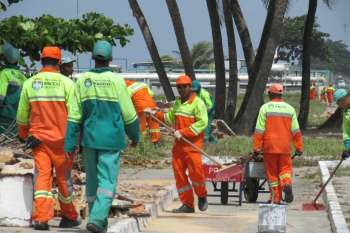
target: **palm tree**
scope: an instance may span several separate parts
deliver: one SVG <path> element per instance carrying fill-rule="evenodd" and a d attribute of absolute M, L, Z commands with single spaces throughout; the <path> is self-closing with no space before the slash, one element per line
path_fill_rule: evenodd
<path fill-rule="evenodd" d="M 253 86 L 254 81 L 251 76 L 253 65 L 255 59 L 255 55 L 254 50 L 250 36 L 250 34 L 241 9 L 238 0 L 232 0 L 231 3 L 231 7 L 230 7 L 237 29 L 241 42 L 247 67 L 250 85 L 248 83 L 248 86 Z"/>
<path fill-rule="evenodd" d="M 310 89 L 311 55 L 312 35 L 313 31 L 318 1 L 316 0 L 309 0 L 308 12 L 307 17 L 305 23 L 303 41 L 302 65 L 302 85 L 300 103 L 300 111 L 298 117 L 299 124 L 301 129 L 304 130 L 306 129 L 307 125 L 309 110 L 309 95 Z M 331 4 L 331 0 L 322 0 L 329 8 Z"/>
<path fill-rule="evenodd" d="M 153 37 L 146 20 L 140 7 L 137 1 L 138 0 L 128 0 L 134 16 L 136 19 L 143 35 L 145 41 L 153 62 L 159 77 L 160 82 L 162 86 L 167 100 L 171 101 L 175 99 L 175 97 L 168 78 L 166 73 L 162 62 L 157 48 L 155 43 Z"/>
<path fill-rule="evenodd" d="M 235 35 L 233 22 L 232 17 L 232 11 L 230 10 L 233 0 L 222 0 L 224 14 L 228 43 L 229 67 L 229 85 L 228 89 L 227 102 L 225 114 L 225 120 L 232 129 L 233 126 L 233 121 L 236 109 L 237 95 L 238 72 L 237 67 L 237 57 L 236 50 Z"/>
<path fill-rule="evenodd" d="M 268 80 L 268 76 L 270 72 L 275 52 L 279 39 L 279 31 L 283 24 L 283 20 L 288 4 L 288 0 L 269 0 L 268 11 L 264 27 L 257 54 L 255 58 L 252 73 L 252 77 L 257 80 L 251 90 L 252 95 L 246 99 L 247 94 L 234 122 L 234 130 L 239 133 L 250 134 L 253 130 L 255 121 L 258 114 L 257 108 L 258 110 L 263 101 L 263 94 Z"/>
<path fill-rule="evenodd" d="M 205 68 L 207 69 L 211 63 L 212 64 L 214 62 L 213 55 L 213 46 L 211 42 L 202 41 L 193 45 L 191 49 L 191 56 L 193 61 L 193 65 L 195 69 Z"/>
<path fill-rule="evenodd" d="M 166 0 L 167 5 L 172 21 L 176 36 L 177 41 L 179 48 L 182 60 L 183 65 L 185 70 L 185 73 L 190 76 L 193 81 L 195 78 L 195 73 L 193 67 L 192 60 L 189 48 L 187 44 L 186 38 L 185 36 L 184 29 L 179 10 L 176 0 Z"/>
<path fill-rule="evenodd" d="M 218 8 L 216 0 L 207 0 L 207 6 L 209 14 L 212 33 L 213 40 L 214 56 L 215 66 L 216 80 L 215 78 L 216 83 L 215 98 L 216 108 L 215 110 L 216 114 L 216 118 L 224 119 L 225 110 L 223 106 L 225 106 L 226 98 L 226 84 L 225 75 L 224 56 L 223 49 L 221 32 L 220 25 L 220 20 L 218 12 Z"/>

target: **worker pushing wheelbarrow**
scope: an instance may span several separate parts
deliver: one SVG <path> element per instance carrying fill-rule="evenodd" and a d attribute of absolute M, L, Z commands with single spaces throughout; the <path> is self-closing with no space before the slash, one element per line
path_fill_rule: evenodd
<path fill-rule="evenodd" d="M 274 83 L 269 87 L 268 92 L 270 101 L 266 103 L 260 108 L 253 139 L 253 157 L 257 157 L 261 154 L 263 154 L 263 160 L 266 178 L 274 198 L 270 201 L 276 204 L 280 203 L 282 199 L 288 203 L 292 202 L 294 198 L 292 188 L 292 172 L 291 141 L 293 141 L 295 149 L 295 156 L 301 156 L 303 149 L 302 137 L 294 108 L 282 99 L 283 91 L 283 85 Z M 249 180 L 252 186 L 257 187 L 255 186 L 262 187 L 256 180 L 256 179 Z M 253 195 L 248 198 L 256 199 Z"/>

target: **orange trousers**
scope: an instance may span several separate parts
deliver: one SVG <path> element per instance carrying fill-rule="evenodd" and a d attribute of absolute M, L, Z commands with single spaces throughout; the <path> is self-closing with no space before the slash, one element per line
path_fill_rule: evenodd
<path fill-rule="evenodd" d="M 326 97 L 327 95 L 327 101 L 330 107 L 332 105 L 333 101 L 333 94 L 331 93 L 327 93 Z"/>
<path fill-rule="evenodd" d="M 205 178 L 203 170 L 201 157 L 200 153 L 196 152 L 181 152 L 173 150 L 173 156 L 172 160 L 173 170 L 176 182 L 176 186 L 178 191 L 180 201 L 184 204 L 191 208 L 194 208 L 194 200 L 193 189 L 198 197 L 207 197 L 207 192 L 205 184 Z M 190 179 L 192 184 L 193 185 L 189 184 L 188 175 Z M 186 171 L 188 170 L 188 174 L 187 176 Z"/>
<path fill-rule="evenodd" d="M 62 216 L 72 220 L 77 220 L 78 215 L 72 202 L 72 198 L 73 186 L 71 178 L 71 172 L 73 161 L 64 153 L 63 146 L 58 148 L 46 145 L 42 142 L 38 147 L 33 150 L 35 163 L 34 194 L 34 207 L 32 217 L 33 221 L 43 222 L 47 222 L 54 217 L 54 202 L 52 193 L 53 173 L 53 168 L 55 168 L 55 172 L 58 188 L 58 195 Z"/>
<path fill-rule="evenodd" d="M 146 117 L 144 113 L 145 112 L 137 112 L 140 124 L 140 128 L 141 132 L 144 132 L 147 128 L 148 127 L 151 139 L 151 142 L 159 142 L 160 140 L 160 130 L 158 122 L 154 121 L 151 117 Z"/>
<path fill-rule="evenodd" d="M 290 154 L 264 154 L 264 164 L 266 176 L 270 186 L 271 195 L 274 199 L 274 203 L 280 203 L 282 197 L 282 193 L 283 187 L 287 184 L 292 185 L 292 162 Z"/>

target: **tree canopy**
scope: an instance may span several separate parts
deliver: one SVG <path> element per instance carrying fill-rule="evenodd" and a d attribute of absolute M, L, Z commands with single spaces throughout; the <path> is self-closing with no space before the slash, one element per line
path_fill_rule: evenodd
<path fill-rule="evenodd" d="M 23 0 L 6 0 L 8 1 L 1 0 L 0 3 L 0 12 L 5 11 L 7 10 L 7 6 L 10 6 L 12 4 L 17 3 Z M 5 3 L 6 1 L 7 3 L 7 4 Z"/>
<path fill-rule="evenodd" d="M 280 43 L 277 50 L 277 59 L 275 59 L 275 63 L 279 60 L 284 60 L 290 62 L 295 62 L 301 60 L 302 51 L 303 37 L 306 15 L 295 17 L 286 17 L 284 20 L 284 25 L 281 31 L 281 38 Z M 326 42 L 330 35 L 326 33 L 319 31 L 320 24 L 315 23 L 312 35 L 311 50 L 311 56 L 323 60 L 327 60 L 329 56 L 329 50 L 328 45 Z"/>
<path fill-rule="evenodd" d="M 31 60 L 40 60 L 40 50 L 45 46 L 55 45 L 74 54 L 78 52 L 86 52 L 91 50 L 95 41 L 100 39 L 104 39 L 116 46 L 116 40 L 119 40 L 120 45 L 123 46 L 129 41 L 128 37 L 133 35 L 133 29 L 128 25 L 115 24 L 112 19 L 105 17 L 104 15 L 92 12 L 83 15 L 81 19 L 66 19 L 54 17 L 50 15 L 45 15 L 35 18 L 27 18 L 23 16 L 13 16 L 5 19 L 0 22 L 0 44 L 6 41 L 20 49 L 23 56 L 29 56 Z"/>

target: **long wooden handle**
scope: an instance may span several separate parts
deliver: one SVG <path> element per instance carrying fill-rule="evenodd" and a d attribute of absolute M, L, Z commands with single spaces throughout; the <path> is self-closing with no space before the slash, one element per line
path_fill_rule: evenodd
<path fill-rule="evenodd" d="M 218 161 L 209 155 L 204 151 L 200 148 L 187 139 L 188 138 L 183 137 L 180 139 L 184 141 L 188 144 L 202 154 L 207 158 L 213 162 L 221 167 L 223 167 L 223 165 Z M 176 130 L 167 125 L 152 114 L 150 114 L 151 118 L 153 119 L 163 126 L 169 131 L 172 133 L 176 132 L 174 131 Z"/>
<path fill-rule="evenodd" d="M 333 177 L 335 174 L 337 170 L 340 166 L 344 160 L 343 158 L 342 158 L 333 171 L 330 176 L 321 188 L 319 192 L 315 198 L 313 202 L 315 204 L 318 199 L 324 190 L 327 185 Z"/>

